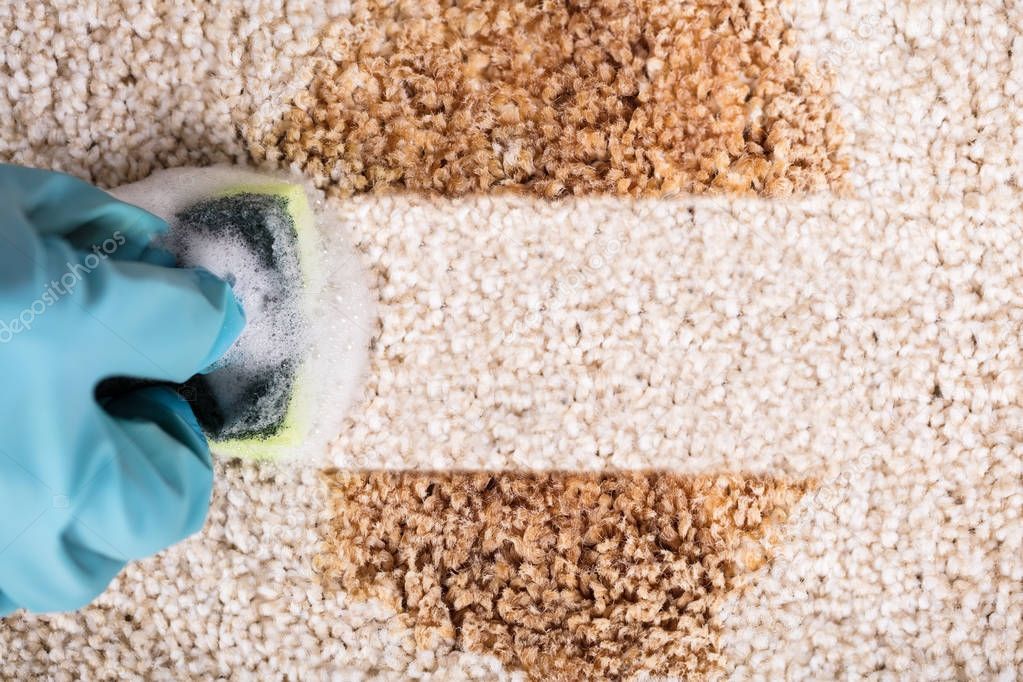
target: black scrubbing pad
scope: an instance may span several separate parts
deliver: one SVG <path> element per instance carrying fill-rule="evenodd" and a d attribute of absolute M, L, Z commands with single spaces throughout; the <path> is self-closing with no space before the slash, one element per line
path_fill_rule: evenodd
<path fill-rule="evenodd" d="M 232 284 L 248 319 L 245 332 L 212 371 L 192 378 L 180 391 L 190 402 L 202 427 L 213 440 L 270 438 L 284 426 L 302 351 L 300 298 L 302 283 L 295 222 L 284 196 L 246 192 L 201 201 L 177 213 L 175 226 L 161 244 L 177 257 L 181 265 L 205 267 Z"/>

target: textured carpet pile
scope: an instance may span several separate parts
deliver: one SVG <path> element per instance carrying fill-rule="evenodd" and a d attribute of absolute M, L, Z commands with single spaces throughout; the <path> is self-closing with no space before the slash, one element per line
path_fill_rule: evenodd
<path fill-rule="evenodd" d="M 0 679 L 593 679 L 655 676 L 748 679 L 1017 679 L 1023 664 L 1023 89 L 1023 7 L 994 0 L 773 0 L 357 2 L 260 1 L 50 2 L 0 4 L 0 159 L 68 171 L 108 187 L 139 179 L 158 167 L 232 161 L 295 169 L 327 191 L 327 205 L 359 248 L 380 305 L 366 387 L 332 448 L 330 471 L 220 463 L 211 515 L 203 534 L 126 570 L 95 604 L 75 615 L 11 617 L 0 623 Z"/>
<path fill-rule="evenodd" d="M 324 578 L 357 594 L 382 598 L 414 616 L 416 647 L 432 651 L 441 640 L 452 640 L 461 649 L 492 655 L 538 679 L 619 679 L 642 674 L 702 676 L 720 665 L 720 603 L 770 556 L 775 528 L 806 488 L 770 480 L 684 476 L 656 473 L 402 473 L 329 473 L 336 521 L 318 561 Z"/>
<path fill-rule="evenodd" d="M 356 2 L 347 21 L 334 23 L 324 37 L 323 69 L 254 154 L 297 165 L 318 182 L 339 194 L 391 188 L 461 194 L 498 189 L 527 190 L 546 197 L 600 192 L 658 196 L 714 190 L 781 195 L 824 188 L 837 181 L 843 166 L 837 150 L 842 134 L 822 80 L 798 55 L 776 5 L 718 0 L 665 3 L 654 0 L 602 0 L 595 2 L 533 2 L 486 0 L 446 3 L 434 2 Z"/>

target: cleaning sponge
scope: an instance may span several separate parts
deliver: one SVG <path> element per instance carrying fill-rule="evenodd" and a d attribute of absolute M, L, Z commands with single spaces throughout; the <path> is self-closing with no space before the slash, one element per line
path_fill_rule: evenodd
<path fill-rule="evenodd" d="M 294 191 L 290 197 L 267 188 L 201 200 L 176 214 L 177 226 L 158 244 L 174 254 L 181 265 L 217 268 L 228 281 L 245 309 L 248 321 L 242 336 L 209 373 L 197 376 L 190 384 L 195 413 L 210 438 L 219 442 L 246 441 L 283 442 L 295 434 L 287 416 L 295 395 L 295 376 L 308 343 L 304 333 L 308 323 L 301 309 L 302 273 L 299 255 L 296 217 L 288 207 L 301 205 L 305 197 Z"/>
<path fill-rule="evenodd" d="M 116 197 L 141 206 L 167 220 L 172 229 L 155 244 L 169 252 L 180 266 L 204 267 L 230 282 L 246 313 L 247 325 L 240 339 L 209 372 L 192 378 L 179 391 L 190 400 L 215 454 L 260 459 L 298 458 L 319 463 L 325 460 L 328 442 L 338 434 L 346 407 L 365 366 L 372 309 L 363 274 L 340 230 L 317 230 L 316 223 L 330 223 L 328 215 L 315 216 L 308 199 L 311 191 L 295 180 L 273 178 L 233 168 L 163 170 L 145 181 L 114 190 Z"/>

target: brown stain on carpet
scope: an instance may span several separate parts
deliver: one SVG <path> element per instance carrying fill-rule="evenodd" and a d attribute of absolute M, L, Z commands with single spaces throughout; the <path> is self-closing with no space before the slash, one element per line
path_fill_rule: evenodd
<path fill-rule="evenodd" d="M 701 678 L 719 668 L 720 605 L 745 583 L 743 577 L 768 561 L 790 510 L 812 484 L 738 475 L 691 476 L 660 472 L 563 473 L 559 472 L 325 472 L 334 512 L 317 565 L 326 585 L 360 597 L 388 600 L 412 623 L 418 648 L 434 649 L 446 641 L 461 649 L 498 657 L 505 665 L 526 671 L 532 680 L 626 679 L 645 674 Z"/>
<path fill-rule="evenodd" d="M 847 163 L 839 152 L 843 134 L 829 96 L 830 85 L 798 56 L 793 31 L 783 22 L 776 0 L 446 0 L 355 1 L 351 18 L 333 25 L 321 40 L 324 57 L 309 90 L 301 94 L 270 136 L 249 142 L 254 157 L 295 165 L 334 195 L 393 189 L 457 195 L 500 189 L 530 192 L 543 197 L 600 193 L 637 196 L 722 192 L 779 196 L 838 188 Z"/>

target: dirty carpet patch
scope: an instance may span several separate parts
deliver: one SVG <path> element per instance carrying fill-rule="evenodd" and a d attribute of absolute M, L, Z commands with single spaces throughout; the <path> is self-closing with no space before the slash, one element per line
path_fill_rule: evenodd
<path fill-rule="evenodd" d="M 836 188 L 846 165 L 839 152 L 843 134 L 830 100 L 828 84 L 800 57 L 793 33 L 779 14 L 778 1 L 704 0 L 665 3 L 660 0 L 475 0 L 400 2 L 354 1 L 351 15 L 326 29 L 317 77 L 269 135 L 250 142 L 254 157 L 295 165 L 334 194 L 345 196 L 364 190 L 402 189 L 456 195 L 502 188 L 550 196 L 598 193 L 639 196 L 718 192 L 780 196 Z"/>
<path fill-rule="evenodd" d="M 464 650 L 494 655 L 508 666 L 525 670 L 532 679 L 620 679 L 642 674 L 704 676 L 721 664 L 719 606 L 743 582 L 742 577 L 769 560 L 777 528 L 809 485 L 768 478 L 732 476 L 692 476 L 655 472 L 563 473 L 335 472 L 325 473 L 335 514 L 316 562 L 327 585 L 358 596 L 384 599 L 412 620 L 417 648 L 434 651 L 444 640 Z"/>

